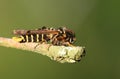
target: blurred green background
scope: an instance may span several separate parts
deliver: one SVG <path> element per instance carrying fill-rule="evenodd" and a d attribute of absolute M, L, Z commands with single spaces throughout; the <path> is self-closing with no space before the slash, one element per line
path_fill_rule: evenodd
<path fill-rule="evenodd" d="M 17 29 L 35 29 L 39 27 L 44 26 L 53 27 L 66 26 L 76 32 L 77 41 L 76 41 L 75 45 L 81 45 L 86 47 L 86 51 L 87 53 L 85 57 L 86 58 L 83 58 L 81 62 L 73 64 L 67 64 L 69 63 L 61 64 L 59 63 L 51 60 L 47 57 L 42 55 L 31 52 L 14 49 L 10 48 L 0 47 L 0 79 L 120 79 L 120 49 L 119 51 L 120 43 L 120 31 L 120 7 L 119 9 L 120 1 L 118 0 L 0 0 L 0 36 L 3 37 L 10 37 L 15 36 L 12 34 L 12 30 Z"/>

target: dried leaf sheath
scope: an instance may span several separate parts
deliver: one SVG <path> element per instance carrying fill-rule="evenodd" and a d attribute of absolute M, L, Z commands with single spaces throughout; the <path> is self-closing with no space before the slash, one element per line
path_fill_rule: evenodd
<path fill-rule="evenodd" d="M 39 43 L 19 43 L 11 39 L 7 38 L 0 37 L 0 46 L 10 47 L 19 49 L 31 51 L 39 53 L 43 55 L 45 55 L 56 61 L 58 61 L 62 63 L 66 62 L 71 63 L 73 63 L 81 60 L 82 56 L 86 55 L 85 54 L 85 48 L 83 47 L 78 47 L 80 46 L 75 47 L 71 47 L 59 46 L 55 46 L 48 44 L 41 44 L 35 48 L 35 46 Z"/>

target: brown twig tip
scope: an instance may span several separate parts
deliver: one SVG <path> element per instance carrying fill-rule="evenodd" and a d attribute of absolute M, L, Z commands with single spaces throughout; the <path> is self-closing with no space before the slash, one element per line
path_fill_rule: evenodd
<path fill-rule="evenodd" d="M 85 47 L 75 46 L 71 47 L 69 46 L 65 47 L 67 46 L 56 46 L 49 44 L 39 44 L 38 46 L 38 43 L 19 43 L 9 38 L 6 38 L 0 37 L 0 46 L 10 47 L 12 48 L 16 48 L 18 49 L 30 51 L 42 54 L 43 55 L 45 55 L 49 57 L 53 60 L 63 63 L 65 62 L 72 63 L 80 61 L 83 56 L 85 56 Z"/>

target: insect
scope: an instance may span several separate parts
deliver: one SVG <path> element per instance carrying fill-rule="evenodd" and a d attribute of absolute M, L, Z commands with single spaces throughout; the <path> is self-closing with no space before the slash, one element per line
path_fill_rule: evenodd
<path fill-rule="evenodd" d="M 63 45 L 64 46 L 70 46 L 74 43 L 76 39 L 75 37 L 75 33 L 71 30 L 66 28 L 67 27 L 53 28 L 48 28 L 44 26 L 35 30 L 15 30 L 12 32 L 16 35 L 20 35 L 17 37 L 13 37 L 12 39 L 20 43 L 32 42 L 39 43 L 48 43 L 59 46 Z"/>

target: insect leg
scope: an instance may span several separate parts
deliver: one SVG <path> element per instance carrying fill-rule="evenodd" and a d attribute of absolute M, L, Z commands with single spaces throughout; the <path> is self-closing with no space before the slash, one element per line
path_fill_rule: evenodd
<path fill-rule="evenodd" d="M 75 46 L 73 45 L 69 42 L 63 42 L 62 44 L 65 46 Z"/>

